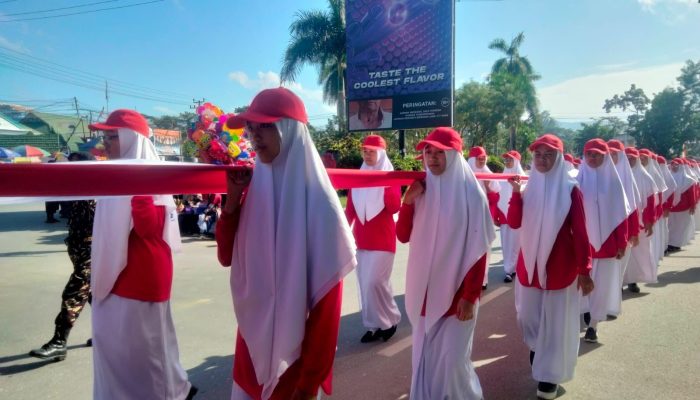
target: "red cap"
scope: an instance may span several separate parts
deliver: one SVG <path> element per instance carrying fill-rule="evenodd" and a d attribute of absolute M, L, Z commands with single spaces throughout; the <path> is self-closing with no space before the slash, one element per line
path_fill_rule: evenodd
<path fill-rule="evenodd" d="M 418 143 L 415 150 L 422 151 L 426 145 L 431 145 L 440 149 L 445 150 L 453 149 L 462 152 L 462 140 L 458 132 L 451 128 L 447 127 L 439 127 L 430 132 L 426 138 Z"/>
<path fill-rule="evenodd" d="M 521 155 L 518 151 L 514 150 L 512 150 L 502 154 L 502 158 L 510 157 L 519 161 L 521 160 Z"/>
<path fill-rule="evenodd" d="M 632 147 L 628 147 L 624 149 L 626 156 L 631 156 L 635 158 L 639 158 L 640 152 L 636 148 Z"/>
<path fill-rule="evenodd" d="M 613 152 L 624 151 L 625 147 L 623 143 L 622 142 L 618 140 L 612 139 L 607 142 L 608 147 L 611 152 Z"/>
<path fill-rule="evenodd" d="M 118 109 L 109 114 L 109 115 L 105 122 L 90 124 L 89 127 L 90 130 L 116 130 L 120 128 L 124 128 L 133 130 L 148 138 L 149 136 L 149 128 L 148 123 L 144 117 L 137 111 L 126 109 Z"/>
<path fill-rule="evenodd" d="M 666 164 L 666 160 L 663 156 L 659 155 L 658 155 L 656 159 L 659 164 Z"/>
<path fill-rule="evenodd" d="M 376 150 L 386 150 L 386 143 L 384 138 L 378 135 L 369 135 L 364 139 L 361 147 L 364 147 Z"/>
<path fill-rule="evenodd" d="M 564 154 L 564 160 L 570 162 L 570 163 L 574 163 L 575 160 L 574 159 L 573 155 L 569 153 L 565 153 L 567 154 Z"/>
<path fill-rule="evenodd" d="M 675 163 L 680 165 L 683 164 L 683 159 L 679 157 L 672 159 L 672 163 Z"/>
<path fill-rule="evenodd" d="M 603 140 L 599 138 L 595 138 L 588 141 L 584 146 L 584 152 L 592 151 L 601 154 L 608 154 L 609 150 L 607 143 Z"/>
<path fill-rule="evenodd" d="M 472 157 L 476 157 L 487 156 L 487 152 L 486 151 L 483 147 L 479 146 L 475 146 L 470 149 L 468 157 L 470 158 Z"/>
<path fill-rule="evenodd" d="M 575 158 L 573 162 L 575 166 L 581 165 L 582 161 L 579 157 Z"/>
<path fill-rule="evenodd" d="M 653 157 L 653 153 L 648 149 L 644 148 L 645 149 L 640 149 L 639 152 L 640 156 L 642 156 Z"/>
<path fill-rule="evenodd" d="M 244 127 L 246 122 L 267 123 L 276 122 L 283 118 L 294 119 L 307 125 L 308 119 L 304 104 L 301 99 L 288 89 L 279 86 L 278 88 L 266 89 L 257 94 L 246 111 L 227 119 L 226 123 L 229 128 L 236 129 Z"/>
<path fill-rule="evenodd" d="M 541 145 L 544 145 L 550 148 L 558 151 L 563 153 L 564 149 L 563 142 L 556 135 L 549 133 L 543 135 L 535 140 L 529 147 L 529 151 L 534 151 L 535 148 Z"/>

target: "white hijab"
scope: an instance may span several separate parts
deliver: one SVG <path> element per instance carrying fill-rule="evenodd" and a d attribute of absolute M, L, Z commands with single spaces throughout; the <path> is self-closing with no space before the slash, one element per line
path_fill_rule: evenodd
<path fill-rule="evenodd" d="M 467 161 L 470 167 L 473 172 L 484 173 L 493 173 L 490 169 L 486 163 L 482 168 L 476 168 L 476 161 L 477 161 L 475 157 L 469 157 Z M 495 180 L 488 180 L 488 189 L 492 192 L 500 192 L 501 186 L 499 182 Z M 480 181 L 480 183 L 486 191 L 486 185 L 484 181 Z"/>
<path fill-rule="evenodd" d="M 676 191 L 677 185 L 675 181 L 667 164 L 665 163 L 662 164 L 655 161 L 658 168 L 666 184 L 667 189 L 663 194 L 663 201 L 666 202 L 671 195 Z M 677 201 L 674 196 L 673 205 L 677 204 L 678 200 Z"/>
<path fill-rule="evenodd" d="M 658 166 L 657 162 L 653 157 L 649 157 L 649 162 L 648 160 L 647 166 L 644 167 L 653 179 L 655 183 L 657 191 L 656 190 L 655 194 L 662 193 L 668 189 L 668 188 Z"/>
<path fill-rule="evenodd" d="M 384 208 L 384 187 L 374 187 L 368 188 L 351 189 L 352 201 L 354 205 L 357 216 L 361 224 L 365 225 L 365 222 L 371 220 L 379 214 Z M 363 162 L 360 170 L 389 171 L 394 171 L 393 166 L 387 155 L 385 150 L 377 150 L 377 162 L 374 166 L 370 166 Z"/>
<path fill-rule="evenodd" d="M 414 326 L 418 321 L 425 300 L 425 329 L 426 333 L 448 310 L 459 287 L 472 266 L 489 250 L 491 243 L 495 238 L 494 228 L 485 195 L 471 169 L 460 152 L 453 150 L 446 150 L 446 171 L 437 176 L 426 170 L 426 190 L 424 195 L 416 199 L 412 233 L 410 239 L 409 252 L 406 279 L 406 309 L 409 319 Z"/>
<path fill-rule="evenodd" d="M 577 181 L 568 174 L 565 167 L 562 153 L 557 151 L 557 157 L 551 170 L 544 174 L 536 170 L 533 160 L 526 188 L 523 192 L 523 211 L 521 231 L 528 234 L 520 234 L 520 241 L 524 262 L 528 275 L 528 282 L 533 282 L 535 267 L 537 265 L 538 279 L 541 287 L 546 288 L 547 277 L 546 267 L 552 248 L 565 219 L 569 213 L 571 205 L 571 193 L 573 189 L 577 185 Z"/>
<path fill-rule="evenodd" d="M 304 337 L 306 320 L 312 308 L 356 266 L 354 240 L 338 198 L 307 129 L 303 123 L 290 119 L 283 119 L 275 123 L 282 139 L 280 154 L 269 164 L 257 162 L 242 211 L 233 250 L 230 281 L 234 308 L 240 332 L 249 349 L 257 380 L 263 387 L 262 399 L 268 399 L 279 381 L 279 377 L 299 358 Z"/>
<path fill-rule="evenodd" d="M 126 266 L 128 249 L 128 239 L 133 225 L 131 203 L 132 196 L 102 198 L 97 200 L 93 228 L 91 257 L 92 261 L 91 288 L 93 297 L 100 300 L 108 296 L 120 274 Z M 149 139 L 133 130 L 120 128 L 118 132 L 120 148 L 120 161 L 135 160 L 145 160 L 158 161 L 159 157 L 153 144 Z M 165 223 L 163 233 L 163 238 L 173 252 L 180 252 L 181 243 L 175 204 L 172 195 L 153 195 L 154 205 L 165 206 Z"/>
<path fill-rule="evenodd" d="M 586 161 L 581 164 L 577 178 L 582 193 L 586 220 L 586 227 L 590 243 L 595 251 L 599 251 L 612 232 L 630 215 L 632 211 L 627 201 L 621 180 L 614 166 L 612 158 L 609 153 L 605 153 L 602 165 L 597 168 L 591 168 Z"/>
<path fill-rule="evenodd" d="M 695 184 L 695 180 L 690 173 L 690 168 L 684 164 L 679 166 L 678 171 L 671 174 L 673 178 L 676 183 L 676 188 L 674 192 L 674 205 L 678 204 L 680 200 L 682 194 L 689 189 Z"/>
<path fill-rule="evenodd" d="M 639 207 L 640 215 L 640 219 L 642 218 L 642 214 L 647 205 L 648 197 L 657 193 L 658 193 L 658 189 L 653 178 L 652 177 L 643 166 L 640 158 L 637 158 L 635 165 L 631 169 L 641 197 L 641 202 Z"/>
<path fill-rule="evenodd" d="M 503 213 L 507 215 L 510 200 L 512 196 L 512 186 L 509 184 L 501 185 L 499 198 L 498 203 L 498 207 Z M 516 174 L 520 176 L 525 176 L 526 174 L 522 168 L 520 160 L 513 158 L 514 166 L 511 168 L 505 168 L 503 172 L 505 174 Z"/>
<path fill-rule="evenodd" d="M 617 151 L 618 156 L 616 164 L 613 160 L 614 165 L 624 189 L 625 194 L 631 213 L 638 209 L 641 203 L 641 197 L 628 160 L 624 151 Z"/>
<path fill-rule="evenodd" d="M 572 162 L 565 160 L 563 160 L 563 161 L 566 171 L 570 177 L 575 178 L 576 178 L 579 172 L 579 170 L 575 168 L 575 166 Z"/>

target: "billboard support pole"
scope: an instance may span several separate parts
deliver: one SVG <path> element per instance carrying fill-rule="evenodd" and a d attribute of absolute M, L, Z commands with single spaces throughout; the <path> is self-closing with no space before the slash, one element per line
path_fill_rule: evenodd
<path fill-rule="evenodd" d="M 399 153 L 401 158 L 405 158 L 406 153 L 405 148 L 405 130 L 401 129 L 397 132 L 399 132 Z"/>

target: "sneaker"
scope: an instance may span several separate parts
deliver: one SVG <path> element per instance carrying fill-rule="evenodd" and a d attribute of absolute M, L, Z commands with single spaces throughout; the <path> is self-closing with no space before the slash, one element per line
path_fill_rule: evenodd
<path fill-rule="evenodd" d="M 628 290 L 632 293 L 640 293 L 640 289 L 636 283 L 631 283 L 629 284 L 628 285 Z"/>
<path fill-rule="evenodd" d="M 503 282 L 506 283 L 511 283 L 513 280 L 513 276 L 512 278 L 511 274 L 506 274 L 504 277 Z"/>
<path fill-rule="evenodd" d="M 585 312 L 583 315 L 583 319 L 586 326 L 589 326 L 591 321 L 591 316 L 590 312 Z"/>
<path fill-rule="evenodd" d="M 585 341 L 589 343 L 597 343 L 598 339 L 596 331 L 593 327 L 589 327 L 586 331 L 584 338 L 584 342 Z"/>
<path fill-rule="evenodd" d="M 379 330 L 375 331 L 368 331 L 363 335 L 361 339 L 361 343 L 368 343 L 373 342 L 381 338 L 378 334 Z"/>
<path fill-rule="evenodd" d="M 375 335 L 379 338 L 380 338 L 385 342 L 389 340 L 395 333 L 397 329 L 396 325 L 384 330 L 380 329 L 377 331 Z"/>
<path fill-rule="evenodd" d="M 545 382 L 539 382 L 537 390 L 537 397 L 541 399 L 550 400 L 555 399 L 557 396 L 558 385 L 556 384 Z"/>

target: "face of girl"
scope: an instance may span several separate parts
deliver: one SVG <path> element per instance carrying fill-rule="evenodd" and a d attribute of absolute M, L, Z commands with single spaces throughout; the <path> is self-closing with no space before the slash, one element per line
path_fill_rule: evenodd
<path fill-rule="evenodd" d="M 274 123 L 262 123 L 246 122 L 246 128 L 252 145 L 257 155 L 257 159 L 263 163 L 270 163 L 279 155 L 281 147 L 281 138 L 276 126 Z"/>
<path fill-rule="evenodd" d="M 504 160 L 505 166 L 507 168 L 513 168 L 514 166 L 514 159 L 511 157 L 506 157 L 502 160 Z"/>
<path fill-rule="evenodd" d="M 120 145 L 118 131 L 116 130 L 112 130 L 108 131 L 103 131 L 103 143 L 105 148 L 105 152 L 107 156 L 109 160 L 118 159 L 121 157 L 120 152 Z"/>
<path fill-rule="evenodd" d="M 617 164 L 618 160 L 618 151 L 611 151 L 610 154 L 612 159 L 615 164 Z"/>
<path fill-rule="evenodd" d="M 601 166 L 604 160 L 605 155 L 594 151 L 586 151 L 585 153 L 585 157 L 587 165 L 592 168 L 597 168 Z"/>
<path fill-rule="evenodd" d="M 446 157 L 445 150 L 440 149 L 431 145 L 426 145 L 424 152 L 424 160 L 427 167 L 433 175 L 438 176 L 445 172 L 446 166 Z"/>
<path fill-rule="evenodd" d="M 541 173 L 546 173 L 550 171 L 553 167 L 556 160 L 557 155 L 557 151 L 545 145 L 540 145 L 535 148 L 533 154 L 534 164 L 537 171 Z"/>
<path fill-rule="evenodd" d="M 364 162 L 369 166 L 374 166 L 377 164 L 378 158 L 378 154 L 377 150 L 365 147 L 362 147 L 362 157 Z"/>
<path fill-rule="evenodd" d="M 628 156 L 628 160 L 631 167 L 633 167 L 635 166 L 637 162 L 637 158 L 636 157 Z"/>
<path fill-rule="evenodd" d="M 486 165 L 487 157 L 485 156 L 479 156 L 477 157 L 476 158 L 476 163 L 475 163 L 477 168 L 482 168 Z"/>

